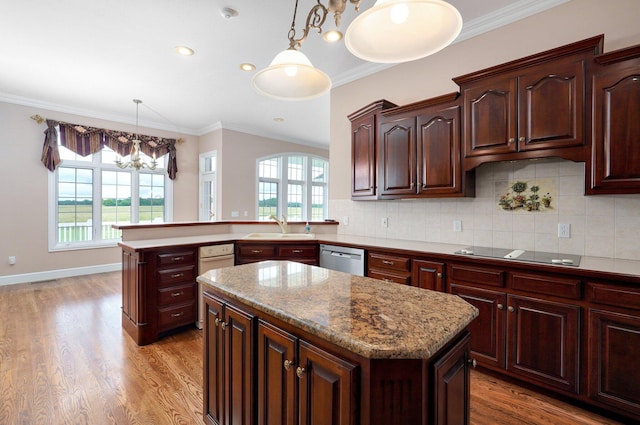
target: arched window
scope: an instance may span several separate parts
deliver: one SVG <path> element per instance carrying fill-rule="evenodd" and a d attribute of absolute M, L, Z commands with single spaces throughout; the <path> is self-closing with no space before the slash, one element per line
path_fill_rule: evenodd
<path fill-rule="evenodd" d="M 286 215 L 289 221 L 318 221 L 323 220 L 327 217 L 328 209 L 328 163 L 327 159 L 303 153 L 292 153 L 257 159 L 257 216 L 259 220 L 268 220 L 271 214 L 277 216 Z"/>

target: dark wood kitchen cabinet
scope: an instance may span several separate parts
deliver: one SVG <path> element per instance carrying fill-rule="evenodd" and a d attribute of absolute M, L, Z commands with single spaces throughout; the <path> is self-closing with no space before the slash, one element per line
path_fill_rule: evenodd
<path fill-rule="evenodd" d="M 588 352 L 589 362 L 588 391 L 589 397 L 598 402 L 635 416 L 640 420 L 640 368 L 635 366 L 640 355 L 640 289 L 636 286 L 608 283 L 588 282 L 587 287 L 587 298 L 590 303 L 588 311 Z"/>
<path fill-rule="evenodd" d="M 206 423 L 216 425 L 242 425 L 254 423 L 254 395 L 255 381 L 254 360 L 254 335 L 256 327 L 256 317 L 207 293 L 203 295 L 206 311 L 206 319 L 204 341 L 206 355 L 204 359 L 204 419 Z"/>
<path fill-rule="evenodd" d="M 474 180 L 474 173 L 462 173 L 460 166 L 461 155 L 460 138 L 460 106 L 457 92 L 444 96 L 386 110 L 381 113 L 379 131 L 377 139 L 378 173 L 378 198 L 383 199 L 426 197 L 472 196 L 475 189 Z"/>
<path fill-rule="evenodd" d="M 453 264 L 449 268 L 448 291 L 459 296 L 479 309 L 479 316 L 470 324 L 471 340 L 471 355 L 481 365 L 549 388 L 562 390 L 572 394 L 579 394 L 580 336 L 580 326 L 581 308 L 572 302 L 563 302 L 562 298 L 577 300 L 580 296 L 580 281 L 557 276 L 503 270 L 495 268 Z"/>
<path fill-rule="evenodd" d="M 170 331 L 195 323 L 197 312 L 196 278 L 197 274 L 197 247 L 188 247 L 134 250 L 122 246 L 123 269 L 122 274 L 122 326 L 138 345 L 145 345 L 153 342 Z"/>
<path fill-rule="evenodd" d="M 443 292 L 445 291 L 445 265 L 443 262 L 421 259 L 412 259 L 412 277 L 411 279 L 412 285 L 425 289 Z"/>
<path fill-rule="evenodd" d="M 585 161 L 587 153 L 585 135 L 586 130 L 587 94 L 586 75 L 588 63 L 602 51 L 603 36 L 599 36 L 501 65 L 458 77 L 453 80 L 460 85 L 463 101 L 463 138 L 464 170 L 471 169 L 487 161 L 537 158 L 551 156 L 557 156 L 575 161 Z"/>
<path fill-rule="evenodd" d="M 236 241 L 235 246 L 235 264 L 237 265 L 269 260 L 293 261 L 313 265 L 319 265 L 319 246 L 316 240 L 310 241 L 295 241 L 283 242 L 269 241 L 268 243 L 251 241 Z"/>
<path fill-rule="evenodd" d="M 367 276 L 373 278 L 383 280 L 389 282 L 410 285 L 412 284 L 411 263 L 411 258 L 406 256 L 390 252 L 376 251 L 367 251 Z"/>
<path fill-rule="evenodd" d="M 322 423 L 340 425 L 351 425 L 355 423 L 357 401 L 355 395 L 357 368 L 354 364 L 341 359 L 277 327 L 261 321 L 258 330 L 258 425 L 296 425 Z"/>
<path fill-rule="evenodd" d="M 630 48 L 612 52 L 596 57 L 592 80 L 593 87 L 592 150 L 586 169 L 586 194 L 609 194 L 640 193 L 640 45 Z"/>
<path fill-rule="evenodd" d="M 377 195 L 376 186 L 377 160 L 376 155 L 376 137 L 379 113 L 383 110 L 396 106 L 396 105 L 385 100 L 381 100 L 370 104 L 348 116 L 351 122 L 351 190 L 353 199 L 376 199 Z"/>

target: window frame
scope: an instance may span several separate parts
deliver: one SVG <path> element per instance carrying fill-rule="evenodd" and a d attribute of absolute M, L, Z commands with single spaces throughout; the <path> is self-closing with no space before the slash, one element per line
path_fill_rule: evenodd
<path fill-rule="evenodd" d="M 139 179 L 140 171 L 132 168 L 121 169 L 114 163 L 102 163 L 102 150 L 91 156 L 91 160 L 80 161 L 65 159 L 60 162 L 54 171 L 48 173 L 48 252 L 90 249 L 116 247 L 122 238 L 105 240 L 97 237 L 101 237 L 100 231 L 102 224 L 102 171 L 129 171 L 131 175 L 131 211 L 132 217 L 131 224 L 139 224 L 139 196 L 140 192 Z M 93 239 L 89 241 L 67 242 L 61 243 L 57 242 L 58 226 L 58 175 L 60 168 L 91 169 L 93 173 L 92 186 L 92 225 Z M 164 176 L 164 223 L 173 221 L 173 182 L 168 176 L 166 167 L 167 163 L 167 156 L 157 159 L 164 162 L 164 167 L 154 170 L 143 169 L 142 173 L 150 173 Z"/>
<path fill-rule="evenodd" d="M 303 157 L 305 179 L 303 182 L 303 194 L 302 217 L 300 220 L 294 219 L 294 221 L 312 221 L 313 203 L 313 186 L 324 186 L 323 216 L 322 221 L 328 217 L 329 199 L 329 159 L 318 155 L 301 152 L 288 152 L 256 158 L 256 187 L 255 203 L 256 207 L 255 214 L 257 221 L 267 221 L 269 218 L 261 218 L 259 214 L 260 209 L 259 202 L 259 198 L 260 194 L 259 190 L 260 182 L 276 183 L 278 187 L 277 217 L 281 217 L 288 209 L 288 187 L 290 183 L 298 185 L 302 182 L 299 180 L 290 180 L 288 172 L 289 157 Z M 260 176 L 260 162 L 275 158 L 279 159 L 279 178 L 263 177 Z M 326 175 L 324 183 L 318 183 L 313 181 L 313 159 L 321 160 L 325 162 L 326 166 Z"/>

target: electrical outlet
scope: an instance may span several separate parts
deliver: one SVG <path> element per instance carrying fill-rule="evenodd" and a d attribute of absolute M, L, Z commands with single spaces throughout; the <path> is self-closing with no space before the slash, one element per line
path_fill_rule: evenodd
<path fill-rule="evenodd" d="M 454 220 L 453 223 L 453 231 L 456 232 L 462 232 L 462 221 L 460 220 Z"/>
<path fill-rule="evenodd" d="M 388 226 L 388 219 L 387 217 L 383 217 L 381 221 L 381 223 L 382 227 L 383 227 L 387 228 Z"/>
<path fill-rule="evenodd" d="M 558 226 L 558 237 L 561 238 L 570 238 L 570 224 L 566 223 L 559 223 Z"/>
<path fill-rule="evenodd" d="M 16 263 L 16 257 L 14 256 L 9 256 L 8 259 L 9 264 L 11 265 L 15 265 Z"/>
<path fill-rule="evenodd" d="M 240 213 L 239 215 L 239 211 L 232 211 L 231 214 L 232 217 L 239 217 Z"/>

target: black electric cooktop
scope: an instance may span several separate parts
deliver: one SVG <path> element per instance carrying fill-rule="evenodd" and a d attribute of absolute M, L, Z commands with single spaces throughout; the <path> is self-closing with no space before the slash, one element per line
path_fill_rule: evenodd
<path fill-rule="evenodd" d="M 481 257 L 496 258 L 548 264 L 574 266 L 579 266 L 581 255 L 557 253 L 508 249 L 501 248 L 481 247 L 472 246 L 453 252 L 456 254 Z"/>

